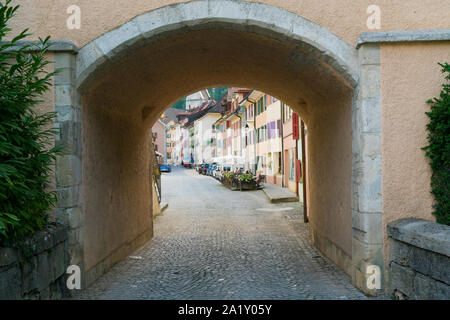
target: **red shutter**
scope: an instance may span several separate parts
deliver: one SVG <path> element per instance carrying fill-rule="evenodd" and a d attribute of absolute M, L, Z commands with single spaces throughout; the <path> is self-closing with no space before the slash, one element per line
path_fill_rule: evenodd
<path fill-rule="evenodd" d="M 297 158 L 296 163 L 296 181 L 297 183 L 300 182 L 300 181 L 302 177 L 302 169 L 301 160 L 298 160 Z"/>
<path fill-rule="evenodd" d="M 296 140 L 300 139 L 299 138 L 299 118 L 297 114 L 298 113 L 293 113 L 292 116 L 293 135 L 293 139 Z"/>

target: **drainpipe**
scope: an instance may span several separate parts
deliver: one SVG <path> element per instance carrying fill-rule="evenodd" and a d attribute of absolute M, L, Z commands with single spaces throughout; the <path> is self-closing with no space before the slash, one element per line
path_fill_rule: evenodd
<path fill-rule="evenodd" d="M 284 114 L 284 103 L 280 101 L 280 112 L 281 116 L 280 123 L 281 145 L 281 163 L 279 164 L 281 168 L 281 172 L 282 184 L 283 187 L 286 187 L 285 174 L 285 168 L 284 149 L 284 136 L 283 132 Z"/>
<path fill-rule="evenodd" d="M 258 140 L 256 134 L 257 130 L 256 125 L 256 103 L 253 103 L 254 111 L 253 115 L 254 117 L 254 130 L 253 128 L 254 134 L 253 133 L 254 139 L 254 150 L 255 174 L 256 176 L 257 170 L 257 158 L 258 160 L 257 153 L 257 146 Z"/>
<path fill-rule="evenodd" d="M 307 223 L 309 222 L 307 212 L 307 203 L 306 188 L 307 178 L 306 166 L 306 162 L 305 141 L 305 126 L 303 120 L 301 122 L 301 135 L 302 153 L 303 173 L 303 194 L 304 214 L 304 222 Z M 297 182 L 297 186 L 298 188 L 298 184 Z"/>
<path fill-rule="evenodd" d="M 165 124 L 163 124 L 164 128 L 164 155 L 163 159 L 165 160 L 164 163 L 167 163 L 168 162 L 167 155 L 167 128 Z"/>

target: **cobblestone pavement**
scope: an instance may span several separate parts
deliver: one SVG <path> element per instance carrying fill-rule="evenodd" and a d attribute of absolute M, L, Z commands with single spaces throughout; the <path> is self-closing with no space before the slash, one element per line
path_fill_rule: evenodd
<path fill-rule="evenodd" d="M 308 225 L 303 223 L 301 209 L 298 203 L 270 204 L 262 191 L 232 192 L 210 177 L 200 176 L 193 170 L 177 168 L 172 173 L 163 175 L 162 186 L 165 197 L 169 204 L 168 209 L 155 219 L 153 239 L 126 259 L 115 265 L 111 270 L 78 296 L 79 299 L 365 299 L 366 297 L 351 285 L 349 277 L 316 250 L 309 240 Z"/>

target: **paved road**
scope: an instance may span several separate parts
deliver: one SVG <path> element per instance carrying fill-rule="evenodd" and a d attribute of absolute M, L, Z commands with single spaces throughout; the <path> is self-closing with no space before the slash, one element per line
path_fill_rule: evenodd
<path fill-rule="evenodd" d="M 195 171 L 180 168 L 162 176 L 163 192 L 170 207 L 154 221 L 154 238 L 130 257 L 119 263 L 77 298 L 84 299 L 365 299 L 364 295 L 351 285 L 349 277 L 320 254 L 311 244 L 308 234 L 308 226 L 302 222 L 302 213 L 298 203 L 270 204 L 262 191 L 234 192 L 227 189 L 211 177 L 199 176 Z"/>

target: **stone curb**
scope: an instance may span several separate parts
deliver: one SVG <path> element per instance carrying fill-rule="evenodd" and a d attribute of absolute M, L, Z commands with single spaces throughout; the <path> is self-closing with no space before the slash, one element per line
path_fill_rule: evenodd
<path fill-rule="evenodd" d="M 297 202 L 299 201 L 298 197 L 290 196 L 274 196 L 269 193 L 266 188 L 262 188 L 263 191 L 271 203 L 275 203 L 292 202 Z"/>

